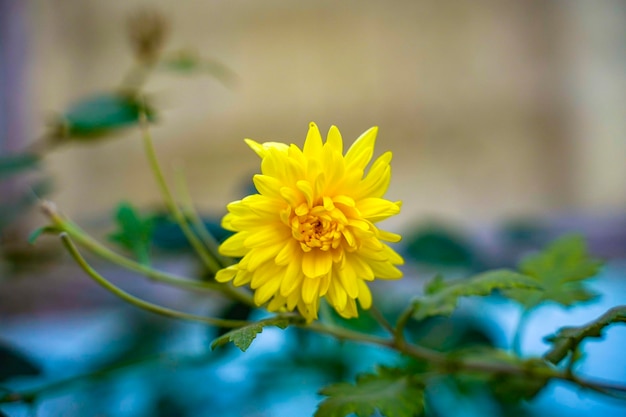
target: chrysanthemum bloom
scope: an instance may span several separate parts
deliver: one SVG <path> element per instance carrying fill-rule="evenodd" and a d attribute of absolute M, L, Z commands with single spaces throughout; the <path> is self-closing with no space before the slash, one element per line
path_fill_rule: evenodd
<path fill-rule="evenodd" d="M 365 170 L 372 158 L 378 129 L 374 127 L 361 134 L 344 156 L 342 139 L 338 128 L 332 125 L 324 144 L 317 126 L 311 122 L 303 148 L 274 142 L 259 143 L 246 138 L 246 142 L 262 159 L 261 174 L 253 176 L 258 193 L 227 205 L 229 213 L 222 220 L 223 227 L 236 233 L 221 244 L 220 253 L 226 256 L 243 257 L 238 263 L 221 270 L 215 275 L 218 282 L 232 281 L 235 286 L 249 285 L 254 291 L 254 302 L 260 306 L 269 301 L 267 309 L 271 311 L 292 311 L 296 308 L 309 321 L 316 319 L 320 298 L 324 296 L 341 316 L 349 318 L 358 316 L 356 299 L 365 310 L 372 305 L 372 295 L 365 281 L 401 278 L 402 273 L 395 265 L 403 264 L 403 259 L 384 242 L 398 242 L 401 236 L 376 228 L 375 223 L 399 213 L 401 203 L 382 199 L 389 185 L 391 152 L 387 152 L 374 161 L 366 175 Z"/>

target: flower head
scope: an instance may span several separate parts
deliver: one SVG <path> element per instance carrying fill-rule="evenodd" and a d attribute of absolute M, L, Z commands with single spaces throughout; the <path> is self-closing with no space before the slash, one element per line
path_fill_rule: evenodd
<path fill-rule="evenodd" d="M 232 281 L 235 286 L 249 285 L 254 291 L 254 301 L 259 306 L 269 302 L 267 308 L 271 311 L 297 310 L 309 321 L 317 318 L 320 298 L 325 297 L 342 317 L 357 317 L 356 299 L 365 310 L 371 306 L 372 297 L 366 281 L 401 278 L 402 273 L 395 265 L 403 264 L 403 259 L 384 242 L 398 242 L 401 236 L 376 228 L 375 223 L 399 213 L 401 204 L 382 198 L 389 185 L 391 152 L 387 152 L 374 161 L 366 175 L 365 170 L 372 158 L 378 129 L 374 127 L 363 133 L 343 156 L 343 142 L 338 128 L 332 125 L 324 144 L 317 126 L 311 122 L 303 148 L 276 142 L 259 143 L 246 138 L 246 142 L 261 158 L 261 174 L 253 176 L 258 193 L 228 204 L 228 212 L 222 220 L 223 227 L 236 233 L 220 245 L 220 254 L 242 258 L 238 263 L 221 270 L 215 275 L 218 282 Z"/>

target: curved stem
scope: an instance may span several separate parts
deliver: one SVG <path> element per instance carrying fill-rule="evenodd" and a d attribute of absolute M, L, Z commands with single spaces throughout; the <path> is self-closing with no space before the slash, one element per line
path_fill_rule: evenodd
<path fill-rule="evenodd" d="M 393 333 L 395 338 L 397 342 L 401 343 L 405 342 L 404 330 L 409 321 L 413 314 L 414 310 L 412 302 L 407 308 L 400 316 L 397 321 Z"/>
<path fill-rule="evenodd" d="M 231 259 L 223 256 L 218 252 L 219 243 L 206 227 L 194 206 L 184 173 L 183 167 L 178 164 L 175 167 L 175 178 L 178 192 L 181 199 L 182 210 L 185 217 L 190 219 L 195 230 L 203 243 L 222 268 L 229 266 L 233 263 Z"/>
<path fill-rule="evenodd" d="M 83 258 L 67 233 L 61 233 L 60 237 L 64 245 L 70 254 L 82 269 L 99 284 L 117 296 L 131 304 L 142 309 L 161 315 L 168 317 L 192 321 L 200 322 L 214 326 L 232 328 L 240 327 L 251 323 L 245 321 L 233 320 L 229 320 L 196 315 L 167 308 L 145 301 L 126 292 L 113 284 L 94 270 Z"/>
<path fill-rule="evenodd" d="M 172 216 L 195 251 L 202 261 L 213 275 L 222 268 L 219 262 L 209 253 L 200 240 L 190 227 L 184 215 L 174 200 L 166 182 L 158 161 L 147 124 L 146 114 L 142 114 L 140 123 L 141 127 L 145 150 L 150 166 L 158 185 L 165 203 Z"/>
<path fill-rule="evenodd" d="M 386 330 L 388 332 L 393 335 L 395 334 L 395 330 L 388 320 L 383 315 L 378 308 L 373 305 L 372 305 L 369 310 L 372 316 L 378 322 L 380 326 Z"/>
<path fill-rule="evenodd" d="M 91 252 L 107 260 L 131 271 L 139 273 L 155 281 L 189 290 L 202 291 L 219 291 L 224 293 L 231 298 L 249 305 L 255 306 L 253 299 L 249 294 L 238 291 L 225 285 L 212 282 L 193 280 L 188 278 L 156 270 L 148 266 L 138 263 L 119 254 L 106 247 L 91 237 L 78 226 L 69 220 L 63 217 L 57 212 L 52 203 L 47 202 L 42 205 L 43 210 L 48 217 L 55 228 L 66 233 L 79 244 L 87 249 Z"/>

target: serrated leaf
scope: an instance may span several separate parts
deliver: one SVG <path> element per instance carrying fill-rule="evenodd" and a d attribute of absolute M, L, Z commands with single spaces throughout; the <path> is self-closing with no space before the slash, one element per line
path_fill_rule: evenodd
<path fill-rule="evenodd" d="M 0 362 L 2 365 L 0 368 L 0 381 L 4 381 L 11 378 L 21 376 L 35 376 L 40 374 L 41 372 L 39 367 L 23 354 L 12 347 L 5 345 L 0 345 Z"/>
<path fill-rule="evenodd" d="M 443 315 L 449 315 L 455 310 L 459 297 L 472 296 L 485 296 L 497 289 L 527 288 L 536 290 L 540 288 L 538 284 L 528 277 L 513 271 L 503 269 L 486 272 L 467 279 L 456 280 L 451 282 L 446 282 L 441 276 L 437 276 L 426 285 L 425 295 L 417 298 L 413 302 L 413 317 L 417 320 L 422 320 L 430 316 Z"/>
<path fill-rule="evenodd" d="M 387 417 L 416 417 L 422 415 L 424 410 L 424 385 L 416 376 L 408 374 L 402 370 L 393 368 L 379 367 L 374 374 L 362 374 L 356 377 L 356 384 L 352 384 L 343 382 L 330 385 L 320 390 L 320 394 L 328 397 L 318 407 L 314 417 L 344 417 L 352 413 L 359 417 L 370 417 L 377 412 Z"/>
<path fill-rule="evenodd" d="M 149 265 L 151 240 L 154 227 L 154 222 L 152 216 L 142 217 L 136 209 L 128 203 L 120 203 L 116 211 L 116 219 L 118 230 L 109 235 L 109 239 L 115 242 L 124 248 L 132 252 L 141 263 Z"/>
<path fill-rule="evenodd" d="M 150 105 L 141 102 L 134 96 L 117 93 L 103 93 L 88 97 L 72 105 L 56 124 L 55 128 L 59 136 L 77 139 L 87 139 L 100 137 L 116 130 L 138 124 L 142 113 L 146 114 L 149 121 L 154 119 L 154 111 Z"/>
<path fill-rule="evenodd" d="M 556 334 L 546 337 L 545 340 L 553 345 L 549 351 L 544 355 L 544 359 L 556 365 L 567 356 L 569 352 L 576 353 L 579 346 L 586 338 L 601 338 L 604 329 L 612 324 L 621 323 L 626 323 L 626 306 L 619 306 L 611 309 L 596 319 L 582 326 L 570 327 L 564 327 L 558 330 Z"/>
<path fill-rule="evenodd" d="M 0 179 L 6 178 L 26 170 L 37 168 L 40 160 L 38 156 L 33 154 L 23 153 L 23 154 L 0 156 Z"/>
<path fill-rule="evenodd" d="M 541 253 L 527 257 L 519 265 L 520 272 L 532 278 L 543 288 L 542 292 L 530 292 L 518 289 L 506 291 L 505 295 L 523 304 L 527 310 L 545 302 L 555 302 L 564 306 L 569 306 L 575 303 L 589 301 L 598 295 L 586 287 L 584 281 L 595 276 L 599 271 L 602 264 L 599 260 L 589 257 L 584 239 L 580 236 L 570 235 L 557 240 Z"/>
<path fill-rule="evenodd" d="M 278 327 L 284 329 L 288 326 L 289 322 L 286 318 L 273 318 L 253 323 L 233 330 L 215 339 L 211 344 L 211 350 L 230 342 L 234 343 L 243 353 L 247 350 L 258 334 L 262 332 L 265 327 L 272 326 Z"/>

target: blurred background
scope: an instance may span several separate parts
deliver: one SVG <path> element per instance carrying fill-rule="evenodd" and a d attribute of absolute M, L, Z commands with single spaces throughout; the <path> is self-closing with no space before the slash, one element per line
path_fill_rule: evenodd
<path fill-rule="evenodd" d="M 410 255 L 407 276 L 421 278 L 423 263 L 466 271 L 513 264 L 525 253 L 561 233 L 575 231 L 586 234 L 593 253 L 611 260 L 608 277 L 598 285 L 611 296 L 603 301 L 622 304 L 626 233 L 626 3 L 620 0 L 520 1 L 515 0 L 438 2 L 417 0 L 215 1 L 198 2 L 151 1 L 148 7 L 164 15 L 168 30 L 165 50 L 183 50 L 217 64 L 221 75 L 154 71 L 144 86 L 158 117 L 152 130 L 157 151 L 168 175 L 176 161 L 183 161 L 194 201 L 209 220 L 219 219 L 227 203 L 243 195 L 259 162 L 242 140 L 303 142 L 310 121 L 315 121 L 323 132 L 335 123 L 348 144 L 373 124 L 380 127 L 377 152 L 394 151 L 393 175 L 388 198 L 404 202 L 402 213 L 385 223 L 387 229 L 406 232 L 402 250 Z M 114 359 L 88 350 L 90 343 L 50 344 L 50 340 L 77 340 L 90 333 L 106 347 L 123 340 L 119 355 L 133 351 L 132 330 L 118 328 L 120 315 L 131 314 L 144 329 L 145 314 L 126 309 L 82 276 L 69 262 L 59 262 L 57 241 L 46 240 L 33 249 L 24 247 L 27 234 L 45 221 L 36 209 L 27 208 L 29 187 L 53 200 L 63 213 L 101 236 L 112 230 L 111 216 L 120 201 L 128 200 L 140 208 L 160 208 L 159 193 L 146 161 L 139 132 L 131 127 L 96 141 L 72 141 L 47 149 L 37 171 L 0 181 L 0 203 L 8 220 L 1 224 L 4 259 L 0 265 L 0 339 L 40 362 L 37 370 L 52 381 L 55 376 L 72 375 Z M 53 121 L 86 96 L 114 90 L 125 78 L 135 58 L 128 42 L 127 20 L 147 3 L 133 0 L 23 1 L 0 0 L 0 155 L 13 155 L 37 145 Z M 144 295 L 176 305 L 207 308 L 203 300 L 141 283 L 102 263 L 102 268 Z M 292 411 L 262 411 L 253 405 L 232 415 L 310 415 L 316 404 L 317 375 L 303 397 L 290 397 L 310 407 L 300 414 Z M 175 403 L 171 398 L 146 395 L 99 415 L 158 415 L 132 401 Z M 507 344 L 517 312 L 512 308 L 510 317 L 489 328 L 495 344 Z M 218 371 L 213 376 L 190 370 L 197 378 L 240 384 L 247 373 Z M 185 257 L 165 257 L 165 267 L 196 274 L 196 266 Z M 563 318 L 556 312 L 554 327 L 536 331 L 535 340 L 553 331 Z M 173 341 L 150 344 L 149 353 L 160 352 Z M 159 337 L 166 322 L 156 318 Z M 588 321 L 588 311 L 581 309 L 580 322 Z M 50 345 L 50 352 L 42 355 L 40 347 Z M 24 412 L 17 405 L 7 415 Z M 421 289 L 421 280 L 406 285 Z M 73 415 L 89 413 L 78 406 Z M 282 403 L 272 396 L 266 403 Z M 77 402 L 70 398 L 60 408 Z M 227 415 L 228 404 L 218 415 Z"/>

